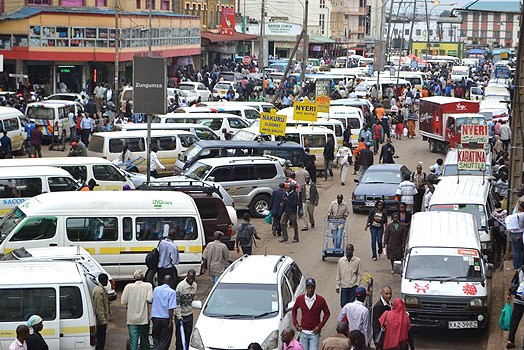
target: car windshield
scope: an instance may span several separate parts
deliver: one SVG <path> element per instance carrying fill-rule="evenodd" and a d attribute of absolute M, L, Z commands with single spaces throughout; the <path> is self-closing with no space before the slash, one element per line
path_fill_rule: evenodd
<path fill-rule="evenodd" d="M 198 156 L 202 149 L 202 146 L 201 146 L 197 144 L 192 144 L 183 154 L 182 160 L 183 158 L 185 162 L 191 161 L 195 156 Z"/>
<path fill-rule="evenodd" d="M 482 280 L 482 275 L 479 255 L 474 256 L 456 255 L 410 255 L 406 269 L 405 278 L 409 280 L 469 280 Z"/>
<path fill-rule="evenodd" d="M 457 164 L 445 164 L 442 176 L 463 175 L 469 175 L 482 176 L 483 172 L 480 170 L 471 169 L 465 170 L 461 170 L 459 175 L 458 171 L 458 167 Z M 491 166 L 488 164 L 486 164 L 486 169 L 484 173 L 486 175 L 491 175 Z"/>
<path fill-rule="evenodd" d="M 187 171 L 184 174 L 186 177 L 197 180 L 204 180 L 205 178 L 212 168 L 211 166 L 200 162 L 196 162 L 196 163 L 189 167 Z"/>
<path fill-rule="evenodd" d="M 230 84 L 224 83 L 218 83 L 217 85 L 216 83 L 215 89 L 217 89 L 228 90 L 231 86 Z"/>
<path fill-rule="evenodd" d="M 179 84 L 179 89 L 182 90 L 194 90 L 194 86 L 193 85 L 189 85 Z"/>
<path fill-rule="evenodd" d="M 361 83 L 362 84 L 357 85 L 355 89 L 355 91 L 367 91 L 370 85 L 369 84 L 365 84 Z"/>
<path fill-rule="evenodd" d="M 487 222 L 485 210 L 484 205 L 470 204 L 443 204 L 439 205 L 431 205 L 431 211 L 435 211 L 460 212 L 469 213 L 473 215 L 476 219 L 478 228 L 483 229 L 487 229 Z"/>
<path fill-rule="evenodd" d="M 241 318 L 260 318 L 272 315 L 277 315 L 279 310 L 278 296 L 276 284 L 259 284 L 221 283 L 220 282 L 209 297 L 203 312 L 208 317 L 231 318 L 243 319 Z"/>
<path fill-rule="evenodd" d="M 17 206 L 10 212 L 5 216 L 4 216 L 0 222 L 0 244 L 5 240 L 16 226 L 26 217 L 25 213 L 21 211 Z"/>
<path fill-rule="evenodd" d="M 400 172 L 375 171 L 366 171 L 360 183 L 369 184 L 379 183 L 390 184 L 400 184 L 401 181 Z"/>

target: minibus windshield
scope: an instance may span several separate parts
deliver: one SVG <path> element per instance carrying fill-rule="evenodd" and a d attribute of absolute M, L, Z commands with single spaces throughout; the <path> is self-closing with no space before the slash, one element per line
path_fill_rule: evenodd
<path fill-rule="evenodd" d="M 406 270 L 405 278 L 411 280 L 478 280 L 482 278 L 482 273 L 480 263 L 480 258 L 478 256 L 444 255 L 410 255 Z"/>
<path fill-rule="evenodd" d="M 17 207 L 10 212 L 0 220 L 0 244 L 9 236 L 12 231 L 27 215 Z"/>

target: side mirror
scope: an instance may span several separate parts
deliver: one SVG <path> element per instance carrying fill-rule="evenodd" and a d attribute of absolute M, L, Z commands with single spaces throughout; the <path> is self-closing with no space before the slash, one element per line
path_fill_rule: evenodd
<path fill-rule="evenodd" d="M 493 264 L 489 263 L 487 263 L 486 266 L 486 270 L 485 274 L 487 278 L 491 278 L 492 277 L 493 269 Z"/>
<path fill-rule="evenodd" d="M 191 304 L 192 308 L 199 309 L 203 308 L 202 307 L 202 301 L 198 300 L 193 300 Z"/>
<path fill-rule="evenodd" d="M 396 274 L 402 274 L 402 261 L 394 261 L 394 269 L 393 269 Z"/>

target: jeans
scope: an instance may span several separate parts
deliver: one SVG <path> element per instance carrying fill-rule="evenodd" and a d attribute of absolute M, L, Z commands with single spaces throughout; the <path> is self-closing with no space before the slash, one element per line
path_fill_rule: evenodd
<path fill-rule="evenodd" d="M 513 309 L 510 322 L 510 329 L 508 337 L 508 341 L 512 342 L 513 344 L 515 341 L 515 336 L 518 329 L 518 327 L 524 313 L 524 305 L 513 303 Z"/>
<path fill-rule="evenodd" d="M 304 350 L 318 350 L 319 340 L 319 334 L 313 334 L 315 333 L 307 334 L 301 331 L 299 340 Z"/>
<path fill-rule="evenodd" d="M 96 335 L 97 339 L 96 346 L 95 350 L 103 350 L 105 346 L 107 330 L 107 324 L 103 324 L 105 325 L 97 325 L 96 328 Z"/>
<path fill-rule="evenodd" d="M 216 284 L 216 283 L 218 280 L 220 276 L 211 275 L 211 279 L 212 285 Z"/>
<path fill-rule="evenodd" d="M 372 225 L 370 226 L 371 238 L 371 242 L 372 258 L 377 258 L 377 255 L 376 246 L 378 242 L 378 246 L 379 254 L 383 253 L 382 252 L 382 244 L 383 228 L 381 227 L 376 227 Z"/>
<path fill-rule="evenodd" d="M 522 242 L 522 232 L 517 232 L 519 233 L 511 233 L 511 239 L 513 254 L 513 267 L 514 269 L 518 269 L 523 265 L 524 253 L 524 248 Z"/>
<path fill-rule="evenodd" d="M 344 228 L 345 223 L 343 222 L 341 223 L 332 223 L 331 226 L 331 230 L 334 247 L 336 249 L 340 249 L 342 241 Z"/>
<path fill-rule="evenodd" d="M 344 307 L 347 303 L 354 302 L 355 300 L 355 295 L 357 286 L 356 285 L 350 288 L 341 288 L 340 292 L 341 298 L 341 307 Z"/>
<path fill-rule="evenodd" d="M 189 342 L 192 331 L 193 325 L 193 316 L 192 314 L 187 316 L 182 316 L 182 320 L 176 319 L 176 350 L 181 350 L 188 349 L 189 347 Z M 181 334 L 180 329 L 180 325 L 182 322 L 184 330 L 185 347 L 183 346 Z"/>
<path fill-rule="evenodd" d="M 143 325 L 127 325 L 130 339 L 130 350 L 150 350 L 149 337 L 148 333 L 149 329 L 148 323 Z M 140 347 L 138 346 L 139 342 L 140 338 Z"/>
<path fill-rule="evenodd" d="M 165 318 L 152 318 L 153 328 L 152 334 L 154 346 L 153 347 L 154 350 L 169 350 L 170 345 L 173 332 L 173 326 L 169 327 L 169 319 Z"/>
<path fill-rule="evenodd" d="M 280 213 L 272 213 L 272 231 L 276 232 L 274 233 L 280 236 L 281 234 L 281 227 L 280 222 L 282 214 Z"/>
<path fill-rule="evenodd" d="M 252 246 L 250 245 L 248 246 L 240 246 L 242 251 L 244 255 L 252 255 Z"/>
<path fill-rule="evenodd" d="M 324 163 L 324 178 L 326 181 L 328 176 L 328 172 L 331 177 L 333 177 L 333 173 L 332 169 L 333 165 L 333 160 L 326 160 L 325 158 Z M 306 350 L 305 348 L 304 350 Z"/>
<path fill-rule="evenodd" d="M 357 177 L 359 181 L 361 180 L 365 172 L 369 167 L 370 166 L 359 165 L 359 168 Z"/>

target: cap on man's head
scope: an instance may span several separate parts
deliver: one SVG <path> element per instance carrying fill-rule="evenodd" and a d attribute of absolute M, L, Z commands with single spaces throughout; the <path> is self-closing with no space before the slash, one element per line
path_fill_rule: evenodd
<path fill-rule="evenodd" d="M 357 297 L 366 296 L 367 292 L 365 288 L 363 287 L 358 287 L 355 292 L 355 296 Z"/>
<path fill-rule="evenodd" d="M 139 269 L 138 269 L 134 271 L 134 275 L 133 275 L 135 280 L 143 280 L 144 278 L 144 274 L 143 270 Z"/>
<path fill-rule="evenodd" d="M 308 286 L 316 286 L 316 281 L 312 278 L 308 278 L 306 281 L 305 285 Z"/>

